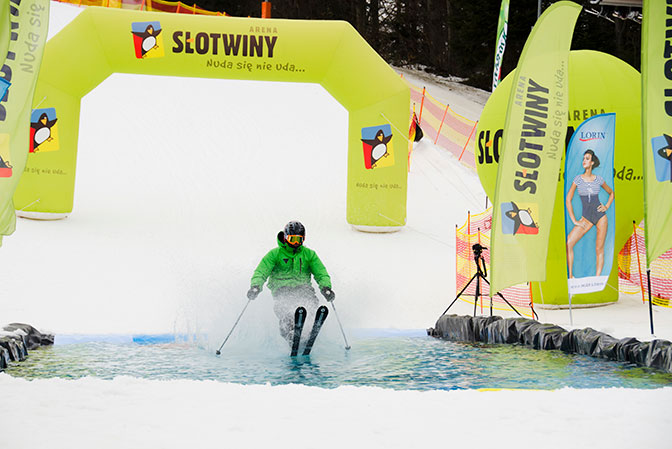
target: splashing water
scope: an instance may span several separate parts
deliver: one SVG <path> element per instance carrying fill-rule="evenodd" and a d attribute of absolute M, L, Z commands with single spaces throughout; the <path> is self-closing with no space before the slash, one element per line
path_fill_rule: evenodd
<path fill-rule="evenodd" d="M 635 388 L 656 388 L 672 385 L 672 375 L 636 366 L 555 351 L 540 351 L 520 346 L 452 343 L 430 338 L 417 331 L 388 336 L 359 334 L 352 341 L 353 350 L 345 351 L 336 334 L 321 336 L 311 357 L 289 358 L 287 345 L 278 334 L 276 339 L 269 334 L 256 340 L 257 348 L 243 344 L 240 338 L 216 357 L 211 344 L 188 343 L 151 344 L 96 342 L 57 345 L 32 351 L 26 361 L 12 365 L 7 371 L 11 376 L 26 378 L 77 378 L 88 376 L 111 379 L 120 375 L 159 380 L 189 379 L 254 384 L 299 384 L 328 388 L 343 386 L 374 386 L 393 389 L 439 390 L 493 388 L 537 389 L 622 387 Z"/>

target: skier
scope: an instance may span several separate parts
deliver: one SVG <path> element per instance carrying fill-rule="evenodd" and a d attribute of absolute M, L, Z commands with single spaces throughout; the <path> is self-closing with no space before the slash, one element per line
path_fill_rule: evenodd
<path fill-rule="evenodd" d="M 296 355 L 301 331 L 306 314 L 313 316 L 317 309 L 315 326 L 326 318 L 327 308 L 323 306 L 318 309 L 319 301 L 311 284 L 311 274 L 315 279 L 322 294 L 329 303 L 335 299 L 335 294 L 331 288 L 331 279 L 326 269 L 314 250 L 303 246 L 305 239 L 305 228 L 299 221 L 290 221 L 277 236 L 278 247 L 271 250 L 262 258 L 251 279 L 251 286 L 247 294 L 248 299 L 253 300 L 259 295 L 266 280 L 274 299 L 274 311 L 279 320 L 280 334 L 293 346 L 291 354 Z M 318 327 L 311 334 L 311 345 L 319 331 Z M 302 319 L 298 318 L 303 313 Z"/>

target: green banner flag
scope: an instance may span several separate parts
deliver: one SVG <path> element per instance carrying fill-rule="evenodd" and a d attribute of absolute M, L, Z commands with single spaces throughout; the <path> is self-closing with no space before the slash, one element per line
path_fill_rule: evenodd
<path fill-rule="evenodd" d="M 29 146 L 31 104 L 47 35 L 49 16 L 49 0 L 34 0 L 30 1 L 12 0 L 0 0 L 0 20 L 2 24 L 0 31 L 0 52 L 3 62 L 0 77 L 4 86 L 7 90 L 0 98 L 0 236 L 13 234 L 15 228 L 16 218 L 12 197 L 25 166 Z"/>
<path fill-rule="evenodd" d="M 672 224 L 672 47 L 669 40 L 672 35 L 672 0 L 644 0 L 643 11 L 641 56 L 642 60 L 642 139 L 644 178 L 644 206 L 647 267 L 652 261 L 672 247 L 672 234 L 669 229 Z"/>
<path fill-rule="evenodd" d="M 567 127 L 568 85 L 568 60 L 573 29 L 581 7 L 573 2 L 560 1 L 548 8 L 537 21 L 526 42 L 514 78 L 514 87 L 510 96 L 500 155 L 493 210 L 491 262 L 492 260 L 492 291 L 496 292 L 510 286 L 528 281 L 544 281 L 549 237 L 559 173 L 564 152 Z"/>
<path fill-rule="evenodd" d="M 492 90 L 493 92 L 501 80 L 501 71 L 502 61 L 506 45 L 508 29 L 509 0 L 502 0 L 498 22 L 497 37 L 495 51 L 495 56 L 493 76 Z"/>

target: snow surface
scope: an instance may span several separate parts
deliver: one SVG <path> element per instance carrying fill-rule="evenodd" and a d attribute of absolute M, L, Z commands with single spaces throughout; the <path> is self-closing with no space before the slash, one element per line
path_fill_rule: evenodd
<path fill-rule="evenodd" d="M 83 99 L 74 212 L 65 220 L 49 222 L 19 220 L 15 234 L 4 239 L 0 323 L 26 322 L 45 332 L 61 334 L 118 334 L 187 331 L 205 335 L 216 349 L 242 308 L 251 273 L 286 221 L 299 218 L 307 227 L 307 246 L 317 250 L 332 276 L 339 315 L 348 332 L 358 328 L 422 329 L 431 326 L 454 297 L 454 225 L 465 222 L 467 210 L 481 211 L 486 198 L 476 175 L 446 153 L 423 140 L 414 151 L 409 183 L 407 227 L 395 234 L 366 234 L 355 231 L 345 222 L 345 197 L 347 112 L 318 85 L 114 75 Z M 200 381 L 152 381 L 135 378 L 25 381 L 0 373 L 0 447 L 112 448 L 255 447 L 419 447 L 424 445 L 517 446 L 614 448 L 627 447 L 670 448 L 665 429 L 672 397 L 672 388 L 649 390 L 627 389 L 481 392 L 477 391 L 396 391 L 362 387 L 342 387 L 332 390 L 294 385 L 272 387 Z M 623 297 L 617 305 L 573 311 L 574 327 L 592 327 L 618 337 L 632 336 L 648 340 L 648 310 L 637 297 Z M 468 118 L 477 119 L 488 93 L 413 71 L 400 69 L 408 79 Z M 267 290 L 248 309 L 232 343 L 240 345 L 249 335 L 277 336 Z M 81 10 L 73 6 L 52 2 L 50 37 Z M 655 308 L 656 336 L 672 340 L 672 312 Z M 567 310 L 537 310 L 541 320 L 570 328 Z M 339 340 L 334 320 L 326 322 L 324 338 Z M 458 300 L 451 312 L 468 315 L 472 308 Z"/>
<path fill-rule="evenodd" d="M 15 379 L 3 374 L 0 378 L 4 406 L 0 414 L 3 430 L 0 442 L 6 448 L 33 448 L 40 447 L 96 449 L 139 448 L 183 449 L 188 448 L 411 448 L 438 447 L 515 448 L 519 447 L 612 449 L 617 448 L 645 448 L 666 449 L 670 447 L 666 429 L 669 419 L 669 404 L 672 399 L 672 388 L 653 390 L 626 389 L 482 392 L 478 391 L 393 391 L 368 387 L 343 387 L 333 390 L 293 385 L 275 387 L 216 383 L 212 381 L 153 381 L 124 377 L 109 381 L 90 378 L 74 381 L 64 379 L 29 381 Z"/>

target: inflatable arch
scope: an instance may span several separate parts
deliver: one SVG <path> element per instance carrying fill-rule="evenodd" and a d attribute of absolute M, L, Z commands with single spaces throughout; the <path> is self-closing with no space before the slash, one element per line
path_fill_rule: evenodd
<path fill-rule="evenodd" d="M 606 304 L 618 301 L 618 252 L 633 232 L 632 221 L 640 222 L 643 216 L 641 137 L 641 98 L 640 75 L 638 71 L 618 58 L 605 53 L 587 50 L 570 51 L 569 66 L 569 95 L 568 126 L 572 132 L 587 118 L 602 113 L 616 113 L 616 130 L 614 154 L 615 234 L 613 261 L 607 287 L 602 292 L 572 295 L 572 304 L 585 306 Z M 509 74 L 499 85 L 485 105 L 477 130 L 476 166 L 480 179 L 486 193 L 493 199 L 495 190 L 499 153 L 509 96 L 514 78 Z M 534 303 L 563 307 L 568 304 L 566 242 L 564 224 L 564 157 L 559 175 L 549 243 L 545 282 L 533 282 Z"/>
<path fill-rule="evenodd" d="M 406 208 L 408 148 L 406 135 L 410 94 L 408 86 L 346 21 L 310 21 L 197 16 L 89 7 L 48 42 L 33 101 L 30 154 L 14 198 L 14 204 L 20 216 L 43 219 L 63 218 L 72 211 L 81 98 L 115 72 L 152 75 L 313 83 L 321 84 L 349 113 L 348 128 L 347 221 L 357 229 L 378 232 L 397 230 L 406 223 Z"/>

